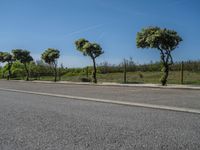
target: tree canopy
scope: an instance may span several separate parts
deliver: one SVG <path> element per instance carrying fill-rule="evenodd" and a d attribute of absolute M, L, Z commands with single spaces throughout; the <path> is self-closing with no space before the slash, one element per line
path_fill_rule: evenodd
<path fill-rule="evenodd" d="M 95 59 L 96 58 L 100 56 L 100 55 L 104 53 L 102 50 L 101 46 L 99 44 L 95 43 L 91 43 L 87 40 L 82 38 L 82 39 L 77 40 L 75 43 L 77 50 L 78 50 L 83 53 L 83 55 L 87 56 L 91 56 L 90 57 Z"/>
<path fill-rule="evenodd" d="M 48 49 L 44 51 L 44 54 L 43 52 L 41 57 L 46 63 L 51 64 L 55 62 L 60 56 L 60 51 L 56 49 L 50 48 L 48 48 Z"/>
<path fill-rule="evenodd" d="M 139 48 L 155 48 L 159 50 L 170 51 L 172 51 L 177 48 L 177 47 L 182 40 L 182 39 L 175 30 L 162 29 L 158 27 L 149 27 L 147 28 L 142 29 L 142 31 L 137 33 L 137 37 L 136 41 L 138 49 Z"/>
<path fill-rule="evenodd" d="M 32 61 L 33 61 L 33 60 L 32 56 L 31 56 L 29 51 L 27 50 L 18 49 L 14 49 L 13 51 L 12 49 L 13 56 L 14 54 L 14 59 L 18 60 L 22 63 L 25 64 L 23 63 L 28 63 Z"/>
<path fill-rule="evenodd" d="M 2 53 L 2 58 L 1 59 L 2 59 L 2 61 L 4 63 L 4 62 L 11 62 L 14 61 L 14 59 L 13 56 L 10 53 L 7 52 L 4 52 Z M 0 55 L 1 55 L 1 54 Z M 1 57 L 1 56 L 0 56 Z"/>
<path fill-rule="evenodd" d="M 3 62 L 3 52 L 0 52 L 0 62 Z"/>

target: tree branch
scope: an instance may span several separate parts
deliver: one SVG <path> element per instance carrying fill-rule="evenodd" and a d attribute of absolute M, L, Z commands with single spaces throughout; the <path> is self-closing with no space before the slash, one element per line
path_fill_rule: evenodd
<path fill-rule="evenodd" d="M 173 63 L 173 59 L 171 55 L 171 53 L 169 53 L 170 63 L 169 65 L 172 65 Z"/>
<path fill-rule="evenodd" d="M 166 64 L 165 57 L 165 55 L 162 49 L 158 48 L 160 51 L 161 55 L 161 59 L 164 64 Z"/>

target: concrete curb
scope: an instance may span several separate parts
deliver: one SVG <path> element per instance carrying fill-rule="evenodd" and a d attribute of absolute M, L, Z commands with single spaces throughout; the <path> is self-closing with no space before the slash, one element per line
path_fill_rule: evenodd
<path fill-rule="evenodd" d="M 92 83 L 75 82 L 61 81 L 56 82 L 50 81 L 32 81 L 16 80 L 11 80 L 8 82 L 22 82 L 26 83 L 28 82 L 35 83 L 52 84 L 61 84 L 76 85 L 80 85 L 97 86 L 107 86 L 124 87 L 130 87 L 147 88 L 151 88 L 168 89 L 178 89 L 185 90 L 183 89 L 188 90 L 200 90 L 200 86 L 186 85 L 179 85 L 173 84 L 166 86 L 162 86 L 158 84 L 126 84 L 114 83 L 110 83 L 106 82 L 94 84 Z"/>

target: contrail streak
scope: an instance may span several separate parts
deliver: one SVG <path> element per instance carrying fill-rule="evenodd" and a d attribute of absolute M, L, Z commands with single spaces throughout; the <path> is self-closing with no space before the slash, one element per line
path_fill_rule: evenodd
<path fill-rule="evenodd" d="M 105 25 L 106 24 L 100 24 L 98 25 L 90 26 L 86 28 L 75 31 L 68 34 L 67 36 L 72 36 L 73 35 L 82 33 L 88 31 L 99 28 Z"/>

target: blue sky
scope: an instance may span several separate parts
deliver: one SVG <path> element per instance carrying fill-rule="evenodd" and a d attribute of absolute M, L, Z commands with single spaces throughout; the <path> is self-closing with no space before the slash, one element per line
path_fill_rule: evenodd
<path fill-rule="evenodd" d="M 176 30 L 183 39 L 184 40 L 180 45 L 173 53 L 174 59 L 175 61 L 186 60 L 196 60 L 200 59 L 200 50 L 199 46 L 200 40 L 200 18 L 200 0 L 0 0 L 0 51 L 10 51 L 15 48 L 20 48 L 30 50 L 32 55 L 36 59 L 40 59 L 40 55 L 45 49 L 50 47 L 59 49 L 61 52 L 61 59 L 58 61 L 68 67 L 80 67 L 92 64 L 89 58 L 85 57 L 75 49 L 74 42 L 76 40 L 83 37 L 91 41 L 101 44 L 105 52 L 101 57 L 97 59 L 98 63 L 105 61 L 112 63 L 119 63 L 125 58 L 132 57 L 136 63 L 146 63 L 160 59 L 158 51 L 149 49 L 137 49 L 135 44 L 136 34 L 139 31 L 144 27 L 153 26 L 158 26 Z"/>

